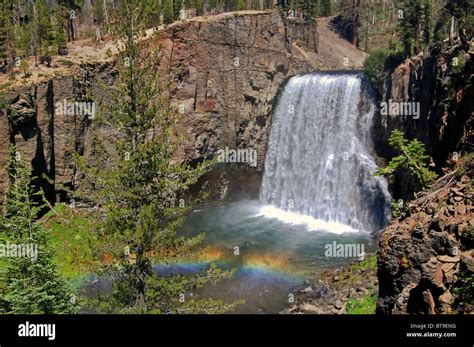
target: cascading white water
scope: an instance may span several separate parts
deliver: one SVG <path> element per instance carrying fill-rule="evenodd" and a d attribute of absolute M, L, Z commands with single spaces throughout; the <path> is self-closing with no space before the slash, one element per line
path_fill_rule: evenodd
<path fill-rule="evenodd" d="M 296 223 L 305 223 L 314 229 L 325 229 L 330 231 L 339 232 L 359 230 L 371 232 L 384 227 L 390 215 L 389 203 L 390 199 L 385 179 L 374 176 L 376 165 L 369 151 L 371 146 L 370 132 L 375 106 L 364 91 L 361 75 L 356 73 L 315 73 L 309 75 L 297 76 L 290 79 L 279 98 L 273 116 L 260 198 L 267 206 L 263 208 L 262 214 Z"/>

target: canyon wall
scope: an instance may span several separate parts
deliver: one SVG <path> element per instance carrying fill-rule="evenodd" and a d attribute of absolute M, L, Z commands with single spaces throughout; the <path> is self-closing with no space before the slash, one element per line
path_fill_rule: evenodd
<path fill-rule="evenodd" d="M 434 45 L 415 56 L 406 60 L 394 70 L 386 80 L 384 86 L 384 94 L 382 98 L 384 102 L 412 102 L 419 103 L 419 115 L 379 115 L 374 138 L 379 156 L 388 158 L 394 155 L 388 145 L 388 138 L 394 129 L 402 130 L 409 139 L 416 138 L 424 143 L 428 154 L 432 159 L 431 165 L 439 174 L 453 152 L 464 152 L 473 150 L 474 139 L 473 134 L 474 90 L 473 79 L 474 67 L 473 50 L 469 51 L 469 47 L 459 44 L 451 47 Z M 414 193 L 412 183 L 409 178 L 400 176 L 395 179 L 392 185 L 392 190 L 395 199 L 407 199 L 412 197 Z"/>
<path fill-rule="evenodd" d="M 472 280 L 474 272 L 474 217 L 472 176 L 474 171 L 472 167 L 474 104 L 474 68 L 473 51 L 461 44 L 449 47 L 433 46 L 419 55 L 404 62 L 388 77 L 385 86 L 385 100 L 420 102 L 421 110 L 419 117 L 390 115 L 379 117 L 378 132 L 378 148 L 386 157 L 391 156 L 386 141 L 392 129 L 401 129 L 410 139 L 417 138 L 426 144 L 427 152 L 433 158 L 432 167 L 443 177 L 427 192 L 417 192 L 414 200 L 402 208 L 402 217 L 393 220 L 390 226 L 383 230 L 379 237 L 380 252 L 378 258 L 379 299 L 377 309 L 378 313 L 474 313 L 472 301 Z M 392 183 L 393 198 L 406 200 L 414 195 L 409 177 L 398 175 Z M 460 161 L 461 155 L 471 155 Z"/>
<path fill-rule="evenodd" d="M 14 144 L 18 152 L 24 160 L 31 163 L 33 174 L 36 178 L 36 183 L 43 188 L 45 194 L 50 201 L 55 201 L 55 187 L 61 185 L 68 187 L 73 186 L 76 173 L 76 166 L 73 157 L 74 153 L 84 154 L 88 143 L 89 129 L 91 120 L 83 116 L 73 116 L 55 113 L 55 104 L 66 100 L 70 102 L 84 101 L 88 92 L 94 93 L 94 87 L 103 82 L 110 82 L 114 75 L 113 70 L 109 64 L 92 64 L 75 68 L 66 76 L 60 76 L 32 85 L 5 92 L 4 96 L 8 104 L 8 111 L 0 111 L 0 205 L 7 182 L 5 174 L 5 166 L 8 159 L 8 149 L 10 144 Z"/>
<path fill-rule="evenodd" d="M 270 122 L 269 118 L 279 89 L 290 75 L 311 71 L 313 66 L 293 49 L 293 42 L 303 40 L 310 42 L 309 49 L 315 50 L 314 42 L 318 40 L 315 26 L 301 22 L 285 22 L 277 12 L 268 12 L 255 15 L 233 13 L 209 18 L 176 23 L 158 35 L 158 42 L 169 54 L 163 55 L 170 60 L 170 65 L 181 69 L 179 78 L 180 82 L 172 97 L 177 105 L 181 106 L 185 114 L 182 126 L 188 140 L 182 154 L 184 158 L 196 159 L 208 156 L 225 147 L 232 149 L 252 149 L 257 151 L 257 166 L 260 171 L 263 167 Z"/>
<path fill-rule="evenodd" d="M 256 150 L 258 156 L 257 169 L 262 170 L 270 122 L 269 118 L 279 89 L 289 76 L 312 70 L 312 65 L 300 50 L 294 51 L 294 41 L 306 42 L 307 49 L 315 53 L 317 49 L 318 34 L 314 25 L 309 23 L 285 20 L 276 12 L 226 13 L 225 14 L 177 22 L 163 29 L 151 39 L 164 50 L 163 72 L 178 66 L 180 70 L 178 87 L 172 91 L 172 99 L 185 114 L 179 127 L 182 134 L 186 135 L 186 142 L 177 155 L 186 160 L 197 160 L 210 157 L 219 149 L 227 148 L 234 149 L 242 148 Z M 72 102 L 90 100 L 99 90 L 100 83 L 112 83 L 116 72 L 112 62 L 98 62 L 81 63 L 71 68 L 68 73 L 40 82 L 4 91 L 9 113 L 0 112 L 0 205 L 6 184 L 5 169 L 9 144 L 15 144 L 18 150 L 32 165 L 34 175 L 39 178 L 38 183 L 51 201 L 63 198 L 60 185 L 71 188 L 77 185 L 76 165 L 72 155 L 77 152 L 90 160 L 91 131 L 92 121 L 86 116 L 72 116 L 55 114 L 55 103 L 65 101 Z M 103 137 L 111 143 L 116 135 L 115 130 L 102 128 Z M 43 179 L 44 174 L 48 176 L 50 181 Z"/>

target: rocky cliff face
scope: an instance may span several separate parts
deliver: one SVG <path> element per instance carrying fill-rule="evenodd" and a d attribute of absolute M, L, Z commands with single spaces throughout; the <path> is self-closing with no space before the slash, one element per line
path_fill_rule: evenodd
<path fill-rule="evenodd" d="M 186 158 L 197 159 L 211 155 L 219 149 L 252 149 L 257 151 L 257 168 L 263 168 L 268 132 L 270 123 L 269 117 L 279 88 L 289 76 L 312 70 L 311 64 L 292 50 L 292 42 L 298 40 L 306 40 L 313 51 L 317 35 L 314 25 L 296 22 L 285 22 L 275 11 L 257 15 L 235 14 L 227 14 L 202 20 L 193 20 L 174 24 L 160 34 L 157 41 L 165 50 L 164 56 L 170 61 L 170 65 L 181 69 L 178 86 L 172 95 L 175 103 L 181 107 L 186 116 L 182 126 L 188 136 L 188 140 L 182 154 Z"/>
<path fill-rule="evenodd" d="M 380 115 L 375 138 L 379 154 L 384 157 L 391 157 L 391 152 L 387 140 L 392 130 L 398 129 L 404 132 L 409 139 L 416 138 L 426 144 L 428 154 L 432 157 L 434 168 L 440 173 L 448 158 L 453 152 L 472 151 L 473 135 L 472 131 L 474 106 L 474 66 L 473 51 L 461 44 L 450 47 L 435 45 L 422 52 L 417 56 L 409 59 L 395 69 L 385 82 L 383 102 L 411 102 L 418 103 L 420 112 L 416 115 L 396 114 Z M 393 183 L 394 198 L 408 199 L 413 195 L 413 189 L 409 180 L 405 177 L 398 177 Z"/>
<path fill-rule="evenodd" d="M 419 117 L 395 115 L 380 116 L 378 136 L 379 151 L 388 157 L 390 153 L 386 141 L 391 131 L 396 128 L 404 131 L 409 138 L 417 138 L 425 143 L 428 153 L 432 158 L 434 168 L 443 176 L 446 165 L 455 163 L 459 166 L 436 183 L 430 192 L 419 192 L 406 208 L 401 218 L 392 222 L 379 236 L 380 251 L 378 261 L 379 297 L 377 313 L 433 313 L 473 312 L 472 296 L 474 212 L 472 202 L 473 191 L 472 180 L 472 149 L 473 140 L 474 98 L 473 77 L 474 71 L 473 52 L 467 47 L 458 45 L 453 47 L 434 46 L 399 66 L 387 80 L 385 87 L 385 101 L 410 101 L 419 102 L 421 107 Z M 409 199 L 414 194 L 409 178 L 400 176 L 393 181 L 392 191 L 395 198 Z M 459 165 L 460 153 L 464 153 L 466 164 Z"/>
<path fill-rule="evenodd" d="M 472 201 L 474 191 L 472 184 L 473 165 L 471 161 L 466 168 L 459 169 L 447 175 L 437 182 L 430 192 L 424 193 L 411 203 L 400 219 L 395 221 L 383 231 L 379 241 L 380 251 L 378 260 L 379 300 L 377 309 L 378 313 L 425 313 L 429 314 L 442 313 L 474 313 L 473 291 L 474 257 L 474 208 Z"/>
<path fill-rule="evenodd" d="M 93 86 L 113 78 L 113 72 L 108 64 L 95 64 L 93 65 L 84 65 L 76 69 L 67 76 L 59 77 L 34 85 L 5 92 L 5 98 L 9 104 L 8 112 L 0 112 L 0 205 L 3 198 L 3 192 L 7 183 L 4 170 L 8 155 L 8 148 L 10 144 L 14 144 L 21 156 L 32 164 L 33 174 L 37 179 L 37 184 L 41 186 L 50 200 L 55 201 L 55 185 L 71 186 L 74 181 L 76 170 L 73 158 L 74 153 L 84 154 L 90 121 L 87 116 L 73 116 L 55 113 L 55 104 L 66 100 L 72 102 L 85 100 L 88 93 L 94 93 Z M 51 181 L 42 178 L 46 175 Z"/>
<path fill-rule="evenodd" d="M 177 155 L 185 160 L 197 160 L 211 156 L 219 149 L 252 149 L 257 151 L 257 170 L 263 168 L 271 112 L 278 90 L 289 76 L 312 70 L 312 65 L 299 49 L 295 52 L 293 43 L 297 41 L 305 42 L 307 50 L 316 54 L 318 38 L 316 28 L 310 23 L 285 21 L 277 12 L 228 13 L 226 14 L 175 23 L 159 32 L 155 44 L 161 46 L 164 58 L 163 70 L 168 73 L 178 66 L 180 73 L 176 76 L 178 87 L 172 91 L 172 98 L 186 116 L 179 128 L 187 135 L 186 143 Z M 8 113 L 0 112 L 0 197 L 3 197 L 6 179 L 4 170 L 9 143 L 16 144 L 20 153 L 32 163 L 34 174 L 38 177 L 48 176 L 52 182 L 42 179 L 38 181 L 52 201 L 60 184 L 70 188 L 76 185 L 76 168 L 73 158 L 75 151 L 88 157 L 91 140 L 91 120 L 86 116 L 71 116 L 55 114 L 55 104 L 65 100 L 69 102 L 85 101 L 98 92 L 99 82 L 111 83 L 114 78 L 113 63 L 100 63 L 80 64 L 64 76 L 5 92 L 6 99 L 10 106 Z M 106 137 L 113 141 L 114 129 L 102 129 Z"/>

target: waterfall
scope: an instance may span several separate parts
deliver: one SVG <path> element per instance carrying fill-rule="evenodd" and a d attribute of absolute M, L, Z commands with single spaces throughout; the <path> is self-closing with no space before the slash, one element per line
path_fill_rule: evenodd
<path fill-rule="evenodd" d="M 261 212 L 269 217 L 274 217 L 295 223 L 305 223 L 314 229 L 324 229 L 335 232 L 356 231 L 377 231 L 385 226 L 390 215 L 389 196 L 385 179 L 372 174 L 378 169 L 370 152 L 372 143 L 370 133 L 375 107 L 371 99 L 365 90 L 362 77 L 359 73 L 317 73 L 291 78 L 281 94 L 272 116 L 272 124 L 260 196 L 261 201 L 267 205 Z"/>

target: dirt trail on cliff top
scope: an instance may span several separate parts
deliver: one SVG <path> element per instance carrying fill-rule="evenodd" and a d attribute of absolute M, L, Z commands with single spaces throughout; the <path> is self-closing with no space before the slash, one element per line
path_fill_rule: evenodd
<path fill-rule="evenodd" d="M 81 64 L 111 61 L 118 52 L 118 44 L 110 37 L 103 37 L 101 42 L 91 38 L 81 39 L 67 43 L 67 47 L 69 54 L 66 56 L 53 56 L 52 66 L 48 68 L 42 65 L 36 66 L 34 57 L 27 58 L 29 76 L 25 77 L 20 67 L 14 67 L 15 78 L 11 79 L 11 74 L 4 74 L 0 75 L 0 90 L 4 89 L 11 89 L 29 85 L 36 84 L 49 80 L 55 76 L 65 76 L 74 74 L 75 70 L 74 67 Z M 220 20 L 227 17 L 264 14 L 271 11 L 240 11 L 238 12 L 229 12 L 215 15 L 190 18 L 191 19 L 177 21 L 169 25 L 164 25 L 146 30 L 146 34 L 145 39 L 150 37 L 157 31 L 166 30 L 174 26 L 180 25 L 184 22 L 208 22 Z"/>
<path fill-rule="evenodd" d="M 50 79 L 55 76 L 65 76 L 75 73 L 72 67 L 83 63 L 104 62 L 111 60 L 118 51 L 116 42 L 107 37 L 99 43 L 93 39 L 82 39 L 67 44 L 69 53 L 66 57 L 54 56 L 52 67 L 39 66 L 35 68 L 35 62 L 33 56 L 28 59 L 30 77 L 25 78 L 19 67 L 15 68 L 17 74 L 14 80 L 9 79 L 9 75 L 0 75 L 0 87 L 13 88 L 42 82 Z M 293 43 L 294 54 L 299 55 L 301 59 L 308 61 L 317 70 L 337 69 L 344 70 L 355 68 L 361 68 L 367 55 L 353 46 L 332 29 L 330 22 L 332 17 L 318 18 L 319 46 L 318 53 L 306 50 Z M 210 16 L 195 17 L 184 21 L 178 21 L 170 25 L 146 30 L 146 37 L 150 37 L 156 30 L 161 31 L 186 22 L 208 22 L 221 20 L 228 17 L 251 15 L 268 14 L 272 11 L 241 11 L 224 13 Z"/>

